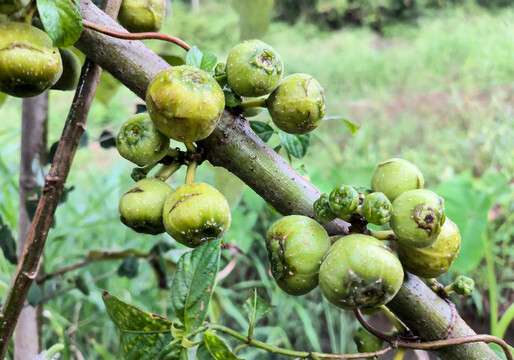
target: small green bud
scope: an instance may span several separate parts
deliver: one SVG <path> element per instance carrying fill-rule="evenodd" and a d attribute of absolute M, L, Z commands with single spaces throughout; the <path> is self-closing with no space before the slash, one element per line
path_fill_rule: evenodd
<path fill-rule="evenodd" d="M 319 126 L 325 113 L 325 98 L 323 89 L 316 79 L 307 74 L 293 74 L 283 79 L 279 86 L 270 94 L 266 102 L 267 107 L 273 122 L 278 128 L 287 133 L 294 134 L 305 134 L 311 132 Z"/>
<path fill-rule="evenodd" d="M 359 204 L 359 194 L 355 188 L 351 186 L 347 185 L 342 185 L 333 189 L 329 196 L 329 201 L 330 207 L 335 215 L 338 217 L 343 217 L 346 215 L 351 215 L 357 208 Z"/>
<path fill-rule="evenodd" d="M 151 118 L 159 131 L 170 138 L 182 142 L 194 142 L 205 138 L 215 129 L 225 105 L 224 93 L 214 78 L 204 71 L 188 65 L 182 65 L 169 68 L 158 73 L 148 87 L 146 95 L 146 103 Z"/>
<path fill-rule="evenodd" d="M 453 284 L 453 289 L 456 293 L 461 295 L 470 296 L 472 293 L 474 289 L 475 284 L 474 280 L 466 276 L 458 276 Z"/>
<path fill-rule="evenodd" d="M 144 32 L 154 32 L 159 31 L 163 23 L 165 12 L 165 0 L 123 0 L 119 10 L 118 20 L 121 25 L 129 31 L 133 33 Z"/>
<path fill-rule="evenodd" d="M 357 347 L 358 351 L 362 353 L 369 352 L 369 353 L 379 351 L 382 349 L 384 341 L 369 332 L 363 327 L 359 327 L 356 331 L 354 335 L 353 339 Z"/>
<path fill-rule="evenodd" d="M 392 158 L 377 165 L 372 176 L 371 187 L 374 192 L 381 192 L 385 194 L 392 203 L 400 194 L 410 190 L 422 189 L 424 184 L 424 178 L 417 166 L 410 162 L 402 159 Z"/>
<path fill-rule="evenodd" d="M 314 213 L 314 218 L 317 222 L 322 223 L 328 222 L 334 220 L 336 216 L 330 207 L 329 200 L 329 193 L 323 193 L 318 200 L 313 203 Z"/>
<path fill-rule="evenodd" d="M 219 64 L 216 64 L 214 72 L 215 72 L 215 76 L 219 76 L 226 75 L 226 64 L 222 63 L 217 63 Z"/>
<path fill-rule="evenodd" d="M 297 296 L 308 293 L 318 285 L 318 273 L 323 257 L 329 249 L 331 244 L 327 233 L 321 225 L 309 217 L 298 215 L 290 215 L 277 220 L 268 230 L 266 238 L 266 246 L 273 276 L 279 287 L 288 294 Z"/>
<path fill-rule="evenodd" d="M 367 222 L 373 224 L 378 225 L 382 225 L 388 222 L 390 218 L 392 210 L 392 205 L 388 198 L 384 194 L 380 192 L 374 192 L 364 198 L 362 205 L 362 211 L 363 215 Z"/>
<path fill-rule="evenodd" d="M 397 240 L 408 246 L 420 248 L 426 247 L 432 245 L 437 239 L 445 220 L 444 200 L 432 191 L 424 189 L 418 189 L 405 192 L 398 196 L 394 201 L 392 205 L 393 209 L 390 221 L 390 225 L 396 236 Z"/>
<path fill-rule="evenodd" d="M 128 119 L 122 126 L 117 136 L 116 143 L 117 148 L 121 156 L 130 161 L 140 166 L 144 166 L 153 163 L 157 162 L 165 156 L 169 147 L 170 142 L 169 138 L 158 132 L 148 113 L 139 113 Z"/>

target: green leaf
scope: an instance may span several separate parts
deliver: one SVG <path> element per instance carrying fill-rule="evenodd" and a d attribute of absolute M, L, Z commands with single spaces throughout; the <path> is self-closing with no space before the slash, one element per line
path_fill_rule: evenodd
<path fill-rule="evenodd" d="M 0 247 L 6 259 L 12 264 L 17 265 L 17 248 L 16 241 L 13 236 L 11 230 L 8 225 L 4 225 L 0 216 Z"/>
<path fill-rule="evenodd" d="M 331 120 L 336 120 L 343 121 L 350 131 L 352 135 L 353 136 L 359 129 L 359 127 L 350 121 L 339 116 L 327 116 L 323 119 L 324 121 Z"/>
<path fill-rule="evenodd" d="M 215 55 L 208 53 L 204 53 L 201 62 L 201 66 L 200 68 L 205 71 L 212 75 L 214 74 L 214 70 L 217 63 L 217 58 Z"/>
<path fill-rule="evenodd" d="M 209 350 L 205 344 L 206 343 L 203 343 L 198 346 L 195 358 L 195 360 L 214 360 L 214 358 L 209 351 Z"/>
<path fill-rule="evenodd" d="M 119 267 L 116 273 L 120 276 L 129 278 L 133 278 L 138 275 L 137 274 L 139 270 L 139 260 L 137 257 L 133 256 L 128 256 L 130 257 L 125 258 L 122 263 Z"/>
<path fill-rule="evenodd" d="M 297 135 L 289 134 L 279 130 L 278 133 L 282 144 L 288 153 L 293 156 L 300 159 L 304 157 L 306 153 L 309 146 L 310 140 L 310 134 Z"/>
<path fill-rule="evenodd" d="M 211 240 L 198 247 L 193 250 L 182 255 L 178 262 L 177 269 L 172 284 L 171 298 L 173 307 L 177 316 L 186 329 L 186 334 L 190 334 L 202 324 L 206 317 L 210 300 L 211 300 L 216 277 L 219 269 L 220 255 L 220 240 Z"/>
<path fill-rule="evenodd" d="M 183 359 L 183 355 L 185 352 L 186 356 L 185 359 L 187 359 L 188 351 L 189 350 L 185 348 L 178 342 L 176 343 L 169 344 L 165 347 L 164 347 L 158 355 L 157 359 L 162 360 L 181 360 Z"/>
<path fill-rule="evenodd" d="M 71 0 L 37 0 L 37 6 L 41 21 L 43 24 L 45 30 L 52 39 L 55 47 L 66 48 L 74 44 L 79 38 L 81 34 L 83 25 L 81 15 Z"/>
<path fill-rule="evenodd" d="M 210 353 L 215 360 L 242 360 L 239 358 L 233 354 L 223 340 L 214 334 L 212 333 L 206 332 L 203 334 L 204 342 Z"/>
<path fill-rule="evenodd" d="M 506 354 L 505 353 L 503 349 L 498 345 L 494 343 L 490 343 L 489 345 L 488 343 L 489 348 L 501 359 L 503 360 L 507 360 Z M 510 346 L 509 347 L 510 351 L 514 356 L 514 348 Z"/>
<path fill-rule="evenodd" d="M 142 310 L 134 306 L 124 302 L 104 291 L 102 297 L 108 314 L 114 324 L 117 328 L 120 334 L 120 346 L 124 356 L 124 360 L 147 360 L 162 359 L 159 356 L 164 349 L 168 347 L 173 338 L 171 334 L 171 322 L 166 319 Z"/>
<path fill-rule="evenodd" d="M 223 87 L 223 90 L 225 98 L 225 105 L 229 107 L 234 107 L 239 106 L 242 102 L 242 100 L 240 96 L 232 91 L 231 89 L 227 87 Z"/>
<path fill-rule="evenodd" d="M 186 64 L 196 67 L 205 71 L 212 75 L 217 62 L 217 58 L 215 55 L 208 53 L 203 53 L 196 45 L 191 47 L 186 56 Z"/>
<path fill-rule="evenodd" d="M 248 316 L 249 320 L 250 328 L 252 328 L 275 307 L 270 305 L 266 302 L 257 295 L 257 289 L 252 289 L 249 299 L 243 304 L 243 308 Z M 253 335 L 249 334 L 250 338 Z"/>
<path fill-rule="evenodd" d="M 275 132 L 273 128 L 268 124 L 264 122 L 260 121 L 258 121 L 252 120 L 254 121 L 249 121 L 250 125 L 250 126 L 257 136 L 266 143 L 271 137 L 274 133 Z"/>

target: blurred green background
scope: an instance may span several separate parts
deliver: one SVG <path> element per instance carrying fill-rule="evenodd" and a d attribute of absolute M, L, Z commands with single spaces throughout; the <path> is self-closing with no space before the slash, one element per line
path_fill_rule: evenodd
<path fill-rule="evenodd" d="M 445 198 L 447 214 L 459 226 L 463 240 L 461 252 L 451 271 L 438 279 L 447 285 L 459 274 L 472 276 L 478 285 L 471 299 L 453 298 L 463 316 L 478 331 L 499 334 L 497 320 L 514 301 L 514 145 L 514 59 L 514 12 L 511 1 L 380 0 L 266 0 L 244 1 L 199 0 L 171 2 L 162 32 L 177 36 L 224 61 L 230 49 L 243 39 L 257 37 L 273 46 L 283 58 L 286 75 L 299 72 L 312 74 L 326 90 L 327 116 L 346 119 L 360 128 L 353 135 L 342 120 L 328 120 L 311 135 L 311 144 L 305 158 L 290 161 L 323 192 L 343 183 L 368 187 L 375 164 L 392 157 L 402 157 L 417 164 L 425 176 L 425 185 Z M 357 326 L 352 316 L 328 304 L 317 290 L 298 299 L 282 293 L 275 285 L 269 272 L 264 242 L 265 231 L 278 216 L 258 196 L 225 171 L 206 164 L 199 169 L 198 179 L 216 185 L 231 201 L 233 222 L 224 240 L 237 245 L 244 253 L 238 256 L 236 269 L 217 284 L 209 319 L 244 331 L 248 324 L 241 306 L 253 288 L 276 308 L 255 332 L 259 340 L 296 349 L 341 353 L 357 351 L 350 337 Z M 81 261 L 88 251 L 137 249 L 147 253 L 161 241 L 171 280 L 174 261 L 186 250 L 166 236 L 138 235 L 120 224 L 117 207 L 119 198 L 130 185 L 131 165 L 112 149 L 103 149 L 98 142 L 103 130 L 115 132 L 142 101 L 105 75 L 88 121 L 87 140 L 78 152 L 67 184 L 75 186 L 57 212 L 55 226 L 49 234 L 45 255 L 46 273 Z M 104 309 L 99 291 L 106 290 L 132 304 L 173 320 L 168 289 L 158 289 L 155 273 L 147 260 L 132 260 L 124 266 L 139 264 L 134 271 L 119 272 L 121 260 L 96 263 L 45 283 L 44 293 L 31 292 L 32 302 L 44 301 L 44 349 L 59 341 L 66 345 L 64 359 L 117 359 L 117 334 Z M 2 125 L 0 132 L 0 213 L 4 222 L 15 232 L 17 226 L 19 153 L 20 149 L 21 99 L 9 98 L 0 110 Z M 59 139 L 73 93 L 50 92 L 49 145 Z M 147 40 L 146 44 L 159 54 L 184 57 L 184 51 L 169 44 Z M 6 294 L 14 267 L 5 260 L 0 261 L 0 296 Z M 280 359 L 251 349 L 238 353 L 246 359 Z M 76 289 L 77 275 L 88 284 L 89 296 Z M 182 183 L 186 172 L 181 169 L 170 182 L 176 187 Z M 269 142 L 273 147 L 280 143 L 275 134 Z M 269 122 L 265 111 L 256 119 Z M 230 260 L 227 252 L 223 264 Z"/>

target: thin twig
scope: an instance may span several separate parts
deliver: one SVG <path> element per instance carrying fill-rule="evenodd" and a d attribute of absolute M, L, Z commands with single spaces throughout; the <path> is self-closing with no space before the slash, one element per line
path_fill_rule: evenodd
<path fill-rule="evenodd" d="M 191 46 L 184 41 L 176 37 L 164 34 L 153 32 L 131 33 L 124 33 L 109 29 L 93 23 L 84 19 L 83 21 L 83 25 L 88 28 L 112 37 L 128 40 L 144 40 L 153 39 L 160 40 L 168 42 L 173 43 L 183 48 L 184 50 L 189 51 Z"/>

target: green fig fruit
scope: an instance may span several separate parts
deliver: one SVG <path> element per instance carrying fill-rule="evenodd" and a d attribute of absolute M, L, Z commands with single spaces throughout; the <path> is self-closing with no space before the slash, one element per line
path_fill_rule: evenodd
<path fill-rule="evenodd" d="M 330 240 L 327 233 L 323 227 L 311 218 L 299 215 L 290 215 L 277 220 L 268 230 L 266 238 L 266 246 L 273 276 L 279 287 L 288 294 L 296 296 L 308 293 L 318 285 L 318 273 L 323 258 L 331 246 Z"/>
<path fill-rule="evenodd" d="M 163 214 L 165 228 L 169 235 L 178 242 L 189 247 L 197 247 L 204 241 L 221 238 L 230 227 L 231 219 L 230 208 L 225 197 L 217 190 L 213 187 L 207 184 L 199 182 L 189 184 L 185 184 L 177 188 L 165 202 Z"/>
<path fill-rule="evenodd" d="M 365 196 L 362 205 L 362 213 L 367 222 L 373 224 L 378 225 L 382 225 L 386 223 L 390 220 L 392 209 L 392 205 L 388 198 L 384 194 L 380 192 L 375 192 Z"/>
<path fill-rule="evenodd" d="M 132 33 L 145 32 L 156 32 L 160 30 L 162 26 L 165 14 L 165 0 L 123 0 L 120 7 L 118 18 L 119 23 L 125 28 Z"/>
<path fill-rule="evenodd" d="M 259 40 L 247 40 L 235 46 L 229 53 L 226 64 L 226 71 L 228 84 L 233 91 L 241 96 L 250 97 L 257 97 L 268 94 L 278 86 L 282 78 L 283 70 L 283 63 L 278 53 L 269 45 Z"/>
<path fill-rule="evenodd" d="M 181 65 L 159 72 L 148 87 L 146 95 L 147 108 L 154 123 L 160 132 L 172 139 L 183 142 L 194 142 L 205 138 L 215 129 L 225 105 L 224 93 L 214 78 L 204 71 L 188 65 Z"/>
<path fill-rule="evenodd" d="M 410 190 L 422 189 L 424 185 L 424 179 L 422 174 L 418 167 L 409 161 L 397 158 L 392 158 L 377 165 L 372 176 L 371 187 L 374 192 L 381 192 L 385 194 L 392 203 L 400 194 Z"/>
<path fill-rule="evenodd" d="M 12 96 L 19 97 L 32 97 L 40 94 L 56 83 L 60 77 L 63 71 L 61 58 L 57 47 L 53 47 L 52 39 L 44 32 L 26 23 L 11 22 L 9 23 L 0 23 L 0 91 Z"/>
<path fill-rule="evenodd" d="M 469 296 L 471 295 L 474 289 L 475 285 L 475 283 L 473 279 L 469 277 L 465 276 L 458 276 L 452 285 L 450 286 L 453 291 L 460 295 Z"/>
<path fill-rule="evenodd" d="M 0 0 L 0 14 L 10 15 L 18 11 L 19 11 L 28 5 L 29 1 L 30 0 Z"/>
<path fill-rule="evenodd" d="M 352 234 L 337 240 L 332 246 L 322 262 L 319 273 L 319 286 L 326 299 L 336 306 L 350 311 L 359 308 L 374 308 L 385 304 L 393 298 L 400 288 L 403 282 L 403 270 L 399 261 L 390 249 L 381 242 L 370 236 L 359 234 Z"/>
<path fill-rule="evenodd" d="M 357 347 L 358 352 L 363 353 L 370 353 L 378 351 L 382 349 L 384 341 L 369 332 L 363 327 L 359 327 L 354 334 L 353 339 Z"/>
<path fill-rule="evenodd" d="M 323 193 L 318 200 L 313 203 L 314 213 L 314 218 L 317 222 L 322 223 L 328 222 L 333 220 L 336 218 L 336 214 L 332 210 L 330 207 L 329 194 L 327 193 Z"/>
<path fill-rule="evenodd" d="M 163 221 L 163 207 L 166 200 L 174 190 L 168 184 L 155 178 L 146 178 L 135 183 L 122 197 L 119 204 L 120 220 L 127 226 L 137 232 L 155 235 L 165 232 Z"/>
<path fill-rule="evenodd" d="M 398 241 L 408 246 L 420 248 L 426 247 L 432 245 L 436 240 L 440 232 L 445 220 L 444 200 L 432 191 L 425 189 L 418 189 L 405 192 L 398 196 L 394 201 L 392 205 L 393 209 L 390 221 L 390 225 L 396 236 Z"/>
<path fill-rule="evenodd" d="M 329 196 L 329 204 L 334 214 L 338 217 L 344 217 L 353 213 L 357 208 L 359 204 L 359 194 L 354 187 L 347 185 L 340 185 L 332 190 Z"/>
<path fill-rule="evenodd" d="M 59 79 L 50 89 L 56 90 L 69 91 L 75 90 L 77 87 L 81 72 L 81 63 L 79 59 L 72 50 L 68 49 L 59 49 L 62 61 L 63 66 L 63 70 L 62 74 Z"/>
<path fill-rule="evenodd" d="M 294 134 L 305 134 L 312 131 L 319 126 L 324 115 L 325 111 L 325 100 L 324 91 L 316 79 L 309 75 L 305 74 L 294 74 L 284 78 L 279 85 L 269 96 L 266 102 L 267 108 L 274 123 L 277 127 L 287 133 Z"/>
<path fill-rule="evenodd" d="M 169 138 L 158 132 L 148 113 L 139 113 L 128 119 L 121 127 L 116 139 L 116 146 L 121 156 L 139 166 L 143 166 L 157 162 L 165 156 L 169 147 L 170 142 Z"/>
<path fill-rule="evenodd" d="M 400 261 L 405 270 L 417 276 L 425 278 L 435 278 L 447 272 L 457 257 L 461 246 L 461 237 L 457 226 L 447 217 L 436 240 L 432 245 L 422 248 L 416 248 L 408 246 L 401 242 L 397 242 L 396 250 Z"/>

